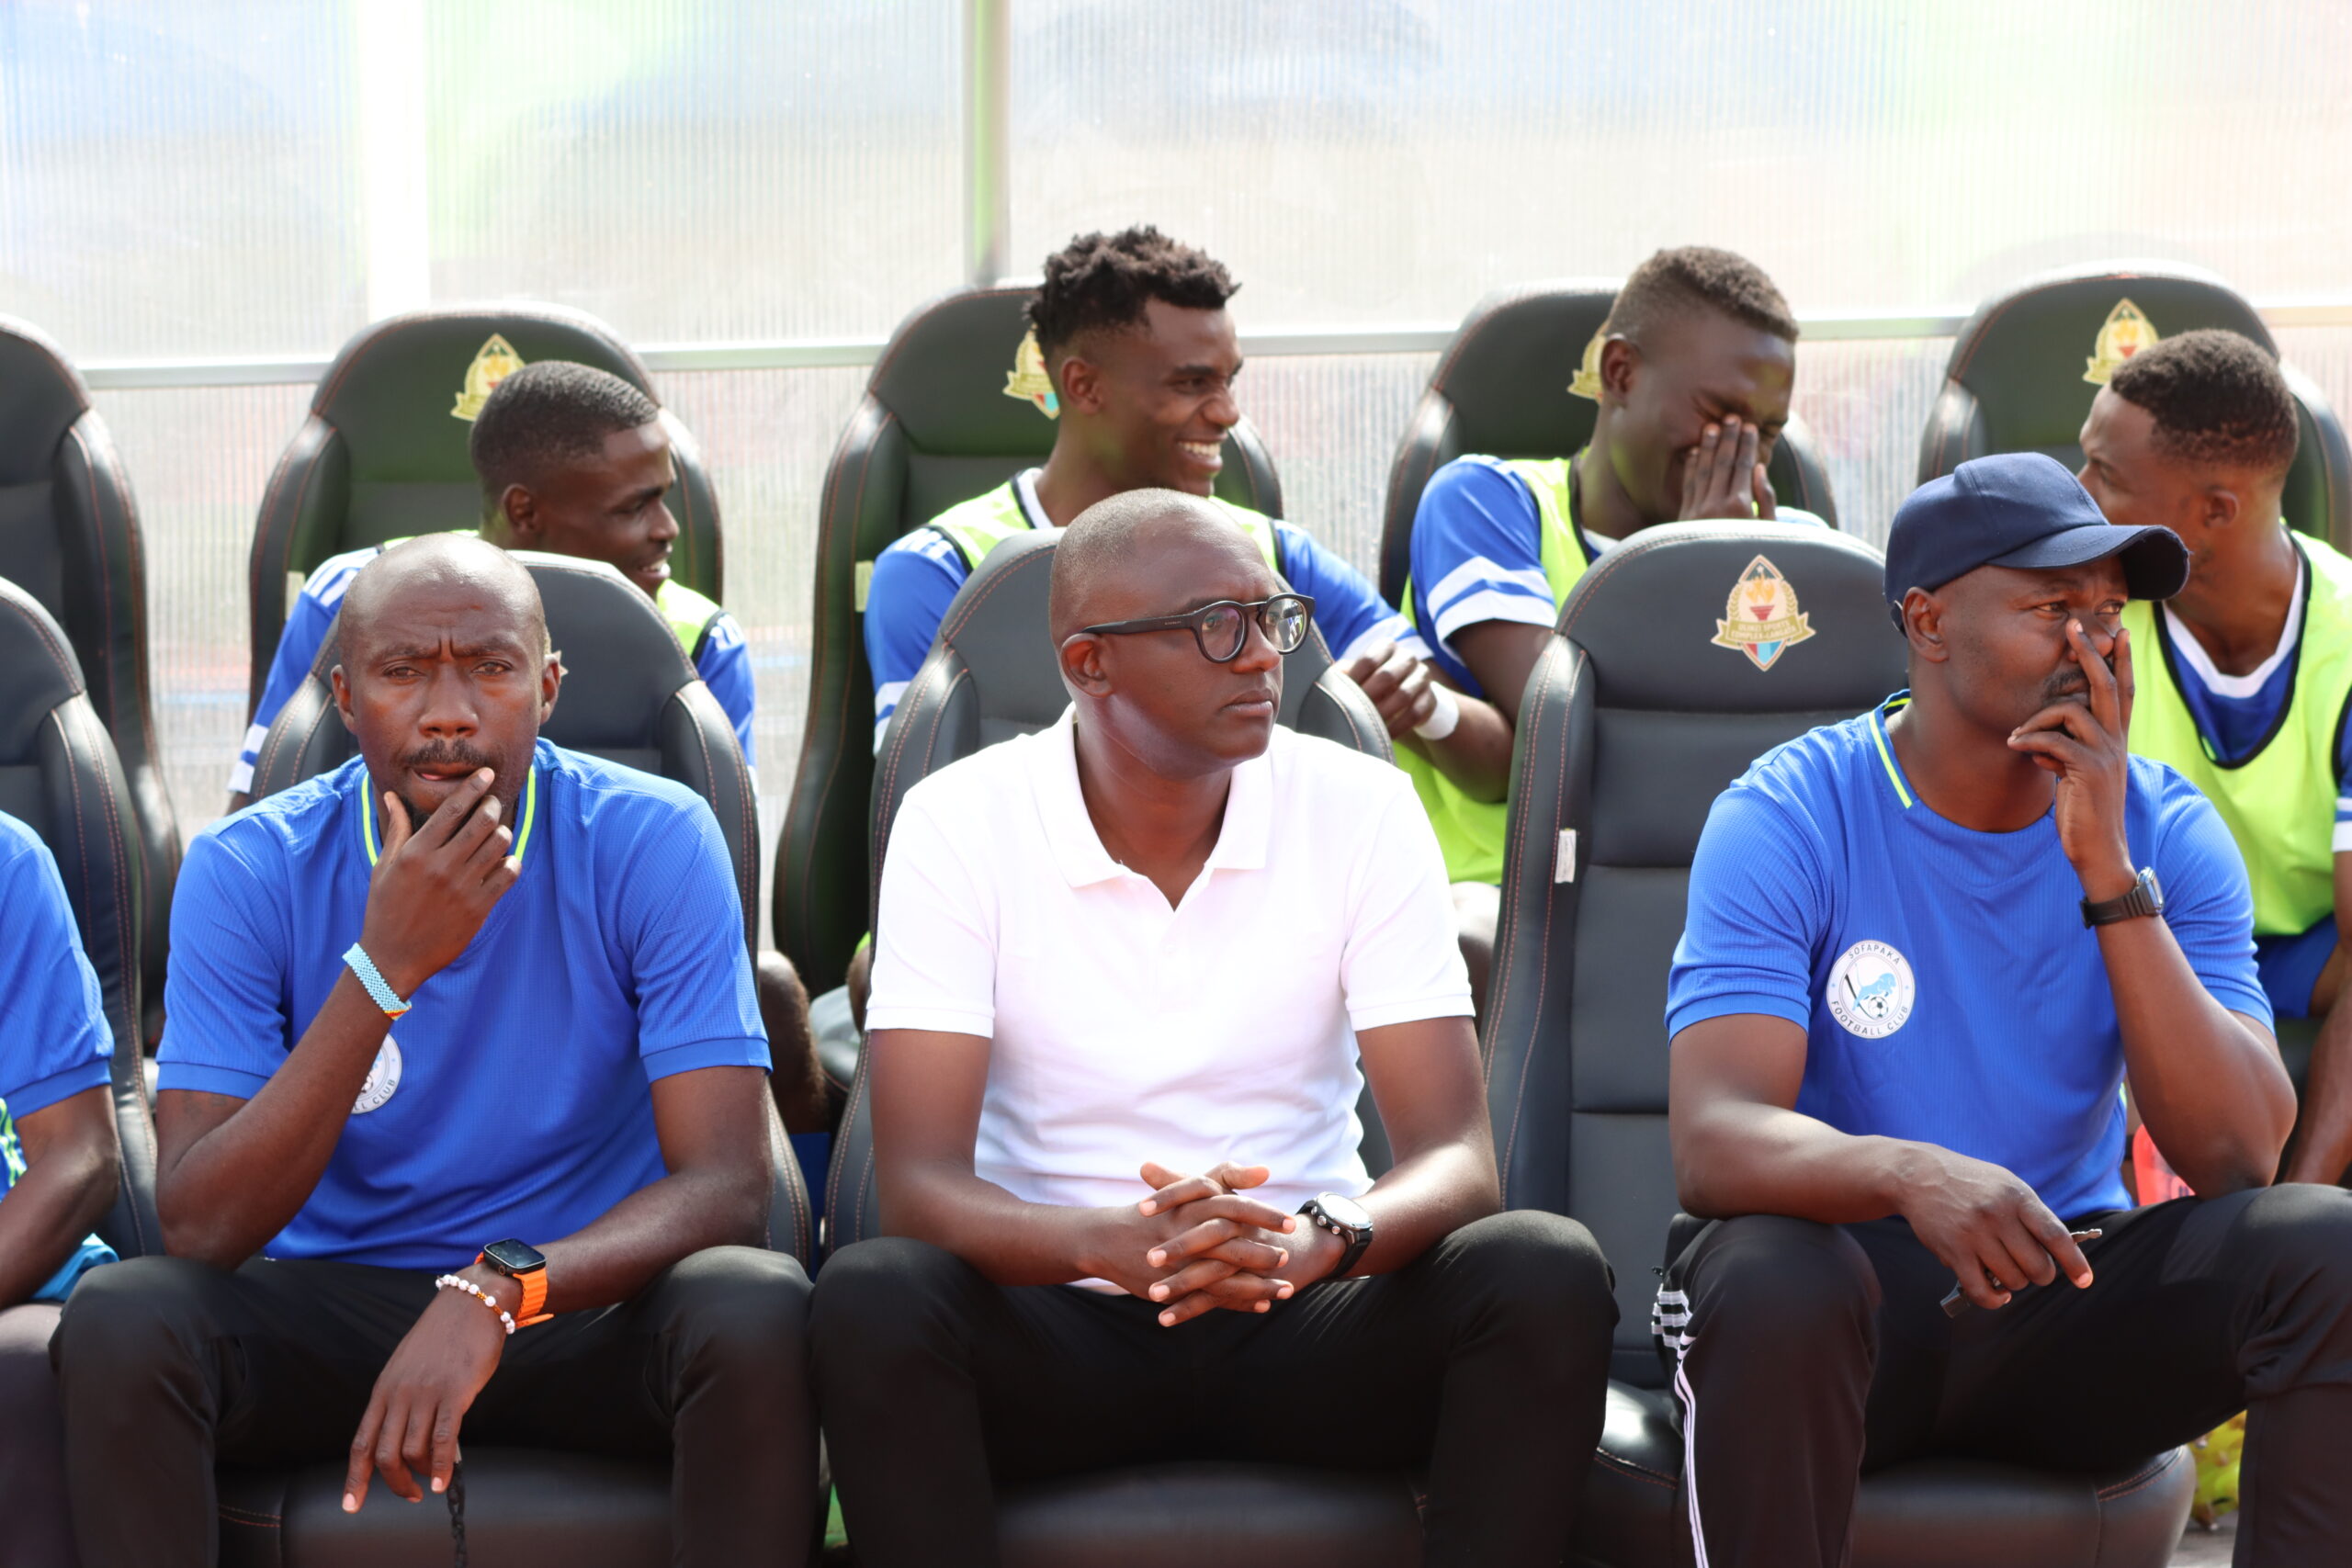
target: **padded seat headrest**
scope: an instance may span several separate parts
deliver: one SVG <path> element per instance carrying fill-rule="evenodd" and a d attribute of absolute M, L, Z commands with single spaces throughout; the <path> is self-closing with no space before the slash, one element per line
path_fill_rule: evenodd
<path fill-rule="evenodd" d="M 1851 536 L 1798 525 L 1706 521 L 1643 529 L 1602 556 L 1574 588 L 1563 609 L 1558 629 L 1590 660 L 1597 701 L 1605 707 L 1722 714 L 1865 710 L 1905 683 L 1905 642 L 1890 624 L 1883 600 L 1883 563 L 1878 552 Z"/>
<path fill-rule="evenodd" d="M 2043 275 L 1985 302 L 1956 336 L 1946 376 L 1978 396 L 1989 451 L 2046 450 L 2078 467 L 2077 435 L 2104 375 L 2143 343 L 2133 311 L 2161 338 L 2205 327 L 2233 330 L 2277 355 L 2277 343 L 2251 305 L 2214 275 L 2164 264 L 2116 263 L 2090 270 Z M 2085 379 L 2104 355 L 2109 358 L 2098 382 Z M 2101 338 L 2112 319 L 2119 330 Z"/>
<path fill-rule="evenodd" d="M 38 733 L 54 709 L 85 691 L 80 665 L 54 623 L 30 594 L 5 579 L 0 579 L 0 765 L 21 765 L 34 761 Z"/>
<path fill-rule="evenodd" d="M 354 479 L 384 482 L 477 482 L 466 448 L 472 422 L 456 415 L 460 399 L 488 390 L 470 372 L 496 336 L 523 362 L 562 360 L 586 364 L 616 375 L 652 395 L 649 376 L 635 356 L 605 324 L 586 313 L 542 304 L 444 308 L 386 319 L 348 342 L 317 386 L 311 411 L 336 428 L 350 457 Z"/>
<path fill-rule="evenodd" d="M 1462 427 L 1474 434 L 1475 449 L 1504 457 L 1546 457 L 1572 451 L 1590 436 L 1599 404 L 1568 391 L 1569 380 L 1613 304 L 1619 284 L 1613 280 L 1571 279 L 1528 283 L 1489 294 L 1474 308 L 1431 379 L 1430 389 L 1448 399 Z"/>
<path fill-rule="evenodd" d="M 60 440 L 91 406 L 86 387 L 57 345 L 36 327 L 15 318 L 0 316 L 0 428 L 7 436 L 0 445 L 0 487 L 48 480 Z"/>
<path fill-rule="evenodd" d="M 1058 426 L 1031 401 L 1005 395 L 1006 380 L 1026 331 L 1023 309 L 1035 286 L 1023 283 L 949 292 L 917 309 L 897 327 L 869 380 L 869 394 L 889 408 L 910 442 L 922 452 L 942 456 L 1047 455 Z"/>

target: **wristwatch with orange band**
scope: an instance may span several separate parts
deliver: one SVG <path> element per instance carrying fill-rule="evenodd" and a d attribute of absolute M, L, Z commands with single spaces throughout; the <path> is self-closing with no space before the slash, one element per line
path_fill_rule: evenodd
<path fill-rule="evenodd" d="M 522 1300 L 513 1314 L 517 1326 L 528 1326 L 549 1320 L 553 1314 L 544 1311 L 548 1292 L 547 1259 L 537 1249 L 518 1239 L 504 1239 L 487 1245 L 474 1261 L 518 1281 L 522 1291 Z"/>

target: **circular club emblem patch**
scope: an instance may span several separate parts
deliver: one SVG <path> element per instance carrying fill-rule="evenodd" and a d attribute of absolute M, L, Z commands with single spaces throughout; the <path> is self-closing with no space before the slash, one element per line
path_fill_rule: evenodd
<path fill-rule="evenodd" d="M 1908 962 L 1899 951 L 1883 942 L 1865 940 L 1849 946 L 1834 963 L 1828 980 L 1827 1003 L 1834 1019 L 1849 1032 L 1866 1039 L 1882 1039 L 1898 1031 L 1911 1015 L 1916 998 L 1916 980 Z"/>
<path fill-rule="evenodd" d="M 402 1056 L 395 1040 L 388 1035 L 374 1060 L 353 1106 L 353 1114 L 364 1114 L 379 1109 L 391 1099 L 401 1084 L 402 1070 Z"/>

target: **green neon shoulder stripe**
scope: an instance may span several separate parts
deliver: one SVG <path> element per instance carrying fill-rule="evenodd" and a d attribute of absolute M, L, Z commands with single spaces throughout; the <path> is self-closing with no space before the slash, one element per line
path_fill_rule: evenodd
<path fill-rule="evenodd" d="M 1871 713 L 1871 728 L 1879 756 L 1888 778 L 1903 807 L 1907 811 L 1915 801 L 1894 760 L 1885 725 L 1887 716 L 1909 705 L 1910 697 L 1906 690 L 1890 698 Z"/>
<path fill-rule="evenodd" d="M 526 852 L 535 824 L 538 771 L 535 764 L 529 773 L 525 793 L 523 817 L 511 858 L 516 862 L 518 868 Z M 372 868 L 378 863 L 379 853 L 376 831 L 371 789 L 364 792 L 359 799 L 363 842 L 368 864 Z"/>

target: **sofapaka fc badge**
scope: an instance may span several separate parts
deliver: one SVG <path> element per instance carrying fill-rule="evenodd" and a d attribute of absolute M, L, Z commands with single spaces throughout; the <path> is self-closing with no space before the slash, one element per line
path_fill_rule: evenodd
<path fill-rule="evenodd" d="M 1033 328 L 1023 337 L 1017 350 L 1014 367 L 1007 375 L 1002 395 L 1033 403 L 1048 419 L 1058 418 L 1058 401 L 1053 383 L 1047 372 L 1035 332 Z"/>
<path fill-rule="evenodd" d="M 1729 595 L 1724 620 L 1719 620 L 1712 644 L 1743 652 L 1758 670 L 1769 670 L 1790 647 L 1816 636 L 1801 609 L 1793 588 L 1768 558 L 1758 554 L 1743 571 Z"/>
<path fill-rule="evenodd" d="M 495 333 L 489 337 L 467 368 L 462 388 L 452 412 L 453 417 L 470 423 L 477 419 L 489 395 L 507 376 L 523 367 L 525 363 L 503 336 Z"/>
<path fill-rule="evenodd" d="M 2083 379 L 2097 386 L 2108 385 L 2114 372 L 2126 361 L 2159 341 L 2159 334 L 2146 315 L 2128 298 L 2120 299 L 2106 319 L 2097 337 Z"/>

